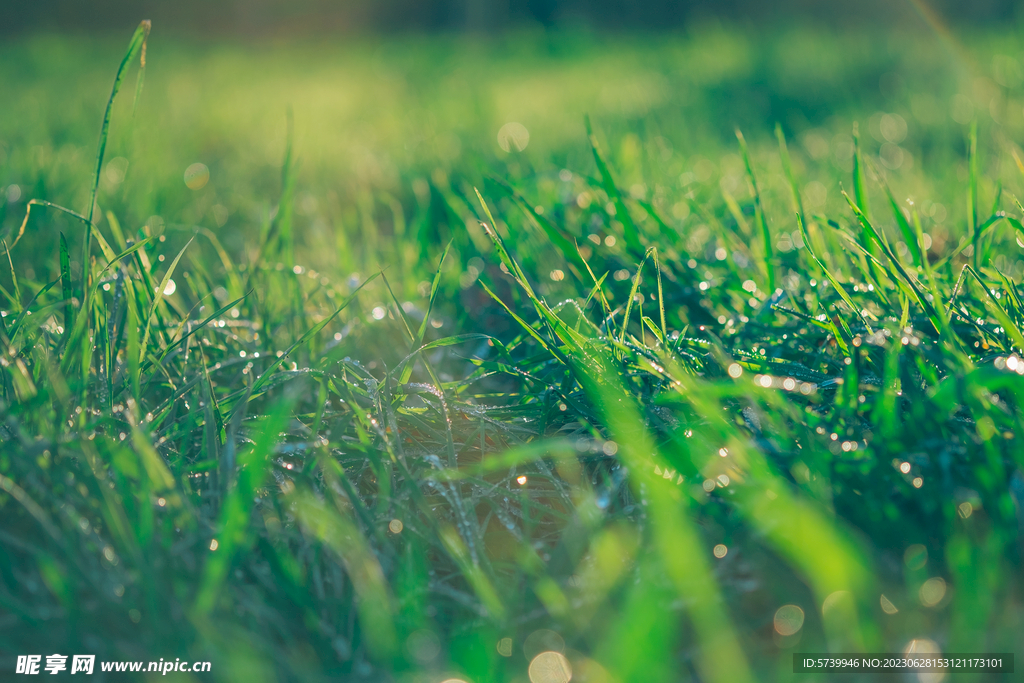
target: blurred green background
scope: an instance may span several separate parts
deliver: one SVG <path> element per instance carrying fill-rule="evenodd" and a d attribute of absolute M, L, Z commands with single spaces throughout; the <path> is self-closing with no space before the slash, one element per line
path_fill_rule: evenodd
<path fill-rule="evenodd" d="M 374 250 L 390 248 L 375 238 L 339 242 L 338 235 L 360 236 L 368 214 L 381 225 L 374 233 L 391 234 L 388 200 L 373 195 L 384 191 L 411 211 L 429 183 L 456 173 L 459 193 L 494 173 L 537 180 L 589 163 L 582 118 L 588 114 L 608 141 L 625 187 L 646 186 L 655 196 L 684 189 L 743 185 L 733 130 L 743 129 L 756 154 L 774 155 L 774 126 L 780 124 L 791 142 L 814 209 L 841 207 L 837 183 L 852 171 L 854 122 L 860 125 L 863 148 L 899 179 L 902 194 L 936 204 L 923 211 L 937 222 L 940 239 L 963 214 L 964 205 L 941 198 L 965 179 L 965 125 L 979 116 L 983 143 L 1003 149 L 1024 131 L 1021 55 L 1014 30 L 1004 28 L 942 33 L 921 22 L 907 30 L 838 29 L 799 23 L 765 32 L 714 21 L 666 33 L 611 35 L 594 31 L 523 30 L 491 36 L 425 35 L 239 39 L 168 38 L 157 23 L 148 51 L 145 90 L 135 113 L 130 96 L 117 103 L 99 202 L 135 229 L 152 217 L 187 234 L 196 224 L 216 230 L 233 250 L 243 249 L 247 225 L 259 224 L 274 208 L 292 115 L 296 164 L 296 235 L 310 265 L 351 267 L 379 257 Z M 0 187 L 9 188 L 0 212 L 0 225 L 7 236 L 21 224 L 22 205 L 30 196 L 81 208 L 87 201 L 97 125 L 121 41 L 98 37 L 42 33 L 7 38 L 0 48 L 0 74 L 8 92 L 0 127 Z M 522 154 L 502 149 L 499 135 L 506 124 L 520 124 L 529 136 Z M 209 168 L 209 182 L 194 191 L 182 180 L 185 169 L 197 163 Z M 1013 167 L 1009 156 L 984 157 L 992 183 Z M 769 191 L 788 192 L 780 175 L 769 178 Z"/>
<path fill-rule="evenodd" d="M 837 1 L 789 0 L 767 3 L 744 0 L 652 0 L 641 3 L 618 0 L 384 0 L 375 3 L 362 0 L 297 0 L 288 3 L 277 0 L 182 0 L 172 3 L 159 0 L 98 0 L 87 5 L 71 0 L 42 0 L 34 3 L 4 2 L 5 23 L 0 30 L 6 33 L 46 29 L 85 31 L 133 28 L 132 16 L 140 13 L 178 33 L 214 35 L 236 34 L 251 35 L 409 31 L 501 31 L 528 25 L 550 27 L 583 26 L 606 29 L 676 29 L 697 21 L 715 18 L 758 26 L 810 21 L 838 26 L 912 26 L 917 15 L 933 10 L 958 25 L 996 25 L 1020 19 L 1020 6 L 1011 0 L 980 0 L 968 4 L 949 0 L 885 2 L 877 0 L 850 3 Z"/>

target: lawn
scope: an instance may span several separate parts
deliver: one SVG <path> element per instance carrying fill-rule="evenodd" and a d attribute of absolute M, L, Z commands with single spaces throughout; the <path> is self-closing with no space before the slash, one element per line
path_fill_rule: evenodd
<path fill-rule="evenodd" d="M 836 33 L 808 26 L 761 33 L 709 23 L 678 34 L 513 33 L 490 39 L 453 37 L 202 43 L 139 30 L 125 55 L 125 40 L 41 35 L 0 44 L 0 236 L 6 253 L 0 259 L 0 665 L 14 670 L 17 654 L 95 654 L 98 661 L 211 661 L 210 673 L 169 673 L 179 681 L 736 681 L 831 680 L 835 674 L 793 674 L 793 652 L 1012 653 L 1022 645 L 1024 320 L 1023 197 L 1024 47 L 1013 33 Z"/>

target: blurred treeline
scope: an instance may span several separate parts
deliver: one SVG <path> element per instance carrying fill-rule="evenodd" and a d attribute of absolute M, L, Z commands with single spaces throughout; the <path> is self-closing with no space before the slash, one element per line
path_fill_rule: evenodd
<path fill-rule="evenodd" d="M 862 0 L 853 3 L 841 0 L 549 0 L 179 0 L 33 0 L 0 0 L 0 35 L 44 31 L 87 32 L 121 30 L 135 25 L 140 17 L 149 17 L 165 30 L 192 35 L 270 35 L 410 31 L 494 31 L 532 26 L 608 29 L 677 29 L 690 23 L 717 19 L 764 25 L 804 22 L 822 23 L 836 27 L 864 25 L 913 26 L 931 14 L 957 26 L 1017 22 L 1024 14 L 1020 3 L 1013 0 Z"/>

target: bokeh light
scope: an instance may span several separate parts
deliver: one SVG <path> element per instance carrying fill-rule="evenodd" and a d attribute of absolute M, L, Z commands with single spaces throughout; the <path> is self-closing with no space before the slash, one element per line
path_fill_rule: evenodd
<path fill-rule="evenodd" d="M 184 173 L 184 181 L 187 187 L 192 190 L 199 190 L 206 186 L 210 178 L 209 168 L 205 164 L 196 162 L 187 167 Z"/>
<path fill-rule="evenodd" d="M 509 122 L 502 126 L 498 132 L 497 139 L 500 148 L 506 152 L 519 152 L 525 150 L 530 140 L 530 135 L 526 127 L 519 123 L 515 122 Z"/>
<path fill-rule="evenodd" d="M 853 597 L 850 591 L 844 590 L 840 590 L 832 593 L 825 598 L 822 604 L 822 614 L 826 617 L 837 615 L 841 616 L 853 610 Z"/>
<path fill-rule="evenodd" d="M 945 596 L 947 588 L 945 581 L 940 577 L 934 577 L 925 581 L 921 586 L 919 590 L 919 597 L 922 604 L 926 607 L 934 607 L 938 605 Z"/>
<path fill-rule="evenodd" d="M 554 651 L 545 651 L 534 657 L 530 664 L 528 672 L 531 683 L 568 683 L 572 678 L 572 671 L 569 661 L 562 653 Z"/>
<path fill-rule="evenodd" d="M 788 604 L 781 607 L 776 611 L 773 622 L 774 626 L 776 632 L 783 636 L 790 636 L 795 634 L 801 630 L 804 623 L 805 615 L 803 610 L 797 605 Z"/>

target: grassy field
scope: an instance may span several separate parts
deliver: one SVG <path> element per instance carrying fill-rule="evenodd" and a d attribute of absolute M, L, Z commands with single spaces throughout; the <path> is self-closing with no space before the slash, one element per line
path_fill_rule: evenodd
<path fill-rule="evenodd" d="M 213 671 L 169 680 L 568 681 L 829 681 L 829 675 L 792 674 L 792 652 L 1011 652 L 1021 649 L 1024 353 L 1022 155 L 1014 143 L 1024 132 L 1023 46 L 1008 32 L 955 39 L 933 35 L 829 34 L 803 27 L 760 36 L 706 25 L 684 36 L 518 35 L 492 39 L 416 38 L 322 44 L 209 45 L 135 34 L 97 163 L 97 136 L 124 41 L 41 36 L 0 45 L 0 237 L 4 238 L 0 330 L 0 657 L 5 668 L 22 654 L 96 654 L 98 660 L 210 660 Z"/>

